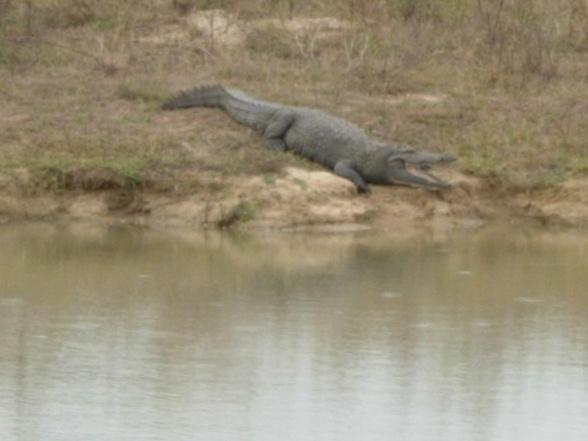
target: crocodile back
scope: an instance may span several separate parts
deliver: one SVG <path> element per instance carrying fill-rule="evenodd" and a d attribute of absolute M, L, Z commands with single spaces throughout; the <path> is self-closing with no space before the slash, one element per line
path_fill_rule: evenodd
<path fill-rule="evenodd" d="M 294 123 L 286 134 L 285 139 L 288 149 L 297 153 L 326 167 L 333 168 L 338 161 L 345 159 L 362 162 L 372 145 L 371 141 L 359 127 L 352 123 L 319 110 L 304 108 L 294 108 L 296 112 L 296 118 Z"/>

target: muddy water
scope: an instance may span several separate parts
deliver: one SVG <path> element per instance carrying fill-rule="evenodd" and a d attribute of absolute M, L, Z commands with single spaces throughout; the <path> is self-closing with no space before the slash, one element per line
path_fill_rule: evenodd
<path fill-rule="evenodd" d="M 0 439 L 4 441 L 125 440 L 269 440 L 504 440 L 533 441 L 561 439 L 588 440 L 588 233 L 532 230 L 399 234 L 243 236 L 74 225 L 0 226 Z"/>

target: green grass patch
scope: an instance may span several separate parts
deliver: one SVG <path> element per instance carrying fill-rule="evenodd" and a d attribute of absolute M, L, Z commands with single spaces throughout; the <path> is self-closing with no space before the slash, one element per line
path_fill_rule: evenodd
<path fill-rule="evenodd" d="M 231 208 L 222 218 L 217 221 L 217 226 L 221 228 L 228 228 L 234 226 L 236 223 L 249 221 L 254 218 L 259 208 L 257 204 L 253 202 L 245 201 L 240 201 Z"/>

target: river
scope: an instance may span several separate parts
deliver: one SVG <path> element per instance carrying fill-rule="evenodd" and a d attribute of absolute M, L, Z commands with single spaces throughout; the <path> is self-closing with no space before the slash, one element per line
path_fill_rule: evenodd
<path fill-rule="evenodd" d="M 155 440 L 191 441 L 280 440 L 345 441 L 414 440 L 571 441 L 588 440 L 588 232 L 519 228 L 445 232 L 422 230 L 328 234 L 245 234 L 73 224 L 0 225 L 0 441 Z"/>

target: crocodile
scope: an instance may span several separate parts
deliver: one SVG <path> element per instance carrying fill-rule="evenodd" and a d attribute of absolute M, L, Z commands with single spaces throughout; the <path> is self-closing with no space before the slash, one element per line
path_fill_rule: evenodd
<path fill-rule="evenodd" d="M 183 91 L 167 100 L 161 108 L 167 110 L 195 107 L 221 107 L 236 121 L 261 133 L 266 147 L 276 151 L 291 151 L 331 170 L 336 174 L 351 181 L 360 193 L 370 192 L 369 184 L 383 185 L 396 184 L 435 190 L 449 187 L 452 185 L 424 171 L 434 164 L 451 162 L 457 159 L 450 153 L 436 154 L 409 148 L 400 148 L 372 140 L 355 124 L 320 110 L 303 107 L 285 105 L 260 100 L 252 97 L 240 90 L 215 85 L 199 87 Z"/>

